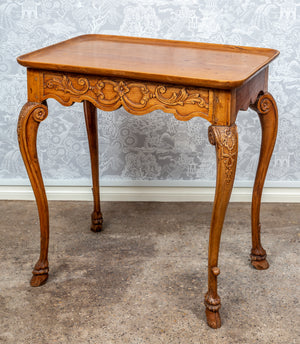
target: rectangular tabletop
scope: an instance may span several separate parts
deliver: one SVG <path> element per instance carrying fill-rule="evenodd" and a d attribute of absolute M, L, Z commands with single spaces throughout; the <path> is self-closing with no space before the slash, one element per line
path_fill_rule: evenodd
<path fill-rule="evenodd" d="M 32 68 L 109 76 L 196 86 L 221 88 L 228 89 L 240 86 L 247 80 L 270 63 L 279 54 L 278 50 L 204 43 L 200 43 L 120 36 L 96 35 L 79 36 L 57 44 L 20 56 L 17 60 L 21 65 Z"/>

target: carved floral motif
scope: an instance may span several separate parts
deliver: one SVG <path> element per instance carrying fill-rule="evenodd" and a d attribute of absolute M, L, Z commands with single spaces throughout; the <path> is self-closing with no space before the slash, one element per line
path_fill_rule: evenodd
<path fill-rule="evenodd" d="M 237 157 L 238 142 L 237 141 L 237 133 L 236 124 L 229 127 L 225 126 L 210 126 L 208 133 L 210 143 L 217 146 L 218 159 L 222 160 L 225 166 L 225 176 L 226 176 L 225 180 L 228 185 L 231 182 L 234 176 L 235 170 L 235 165 Z"/>
<path fill-rule="evenodd" d="M 48 114 L 46 110 L 44 109 L 46 108 L 39 107 L 35 109 L 32 114 L 33 117 L 36 122 L 40 122 L 44 120 L 47 116 Z"/>
<path fill-rule="evenodd" d="M 123 105 L 127 111 L 136 114 L 144 114 L 156 109 L 161 109 L 167 112 L 172 112 L 179 119 L 189 119 L 195 116 L 203 117 L 208 119 L 209 115 L 209 91 L 205 89 L 183 87 L 170 85 L 169 86 L 147 82 L 143 82 L 119 79 L 100 78 L 96 76 L 83 77 L 72 74 L 49 73 L 44 73 L 44 95 L 45 99 L 52 96 L 58 100 L 64 105 L 69 105 L 77 101 L 88 100 L 94 103 L 98 107 L 104 110 L 114 110 Z"/>
<path fill-rule="evenodd" d="M 45 86 L 50 89 L 53 89 L 57 91 L 61 91 L 67 94 L 68 93 L 72 95 L 82 95 L 86 93 L 88 91 L 89 87 L 89 83 L 88 79 L 84 78 L 79 78 L 78 81 L 78 85 L 82 86 L 82 88 L 78 89 L 74 87 L 71 81 L 66 75 L 64 75 L 57 77 L 53 77 L 52 79 L 48 80 Z"/>
<path fill-rule="evenodd" d="M 183 106 L 185 103 L 188 104 L 196 104 L 200 107 L 204 107 L 204 108 L 208 109 L 208 105 L 205 101 L 200 95 L 201 94 L 195 94 L 189 95 L 186 89 L 185 88 L 181 88 L 178 93 L 174 92 L 170 98 L 164 98 L 163 95 L 166 91 L 167 90 L 165 86 L 157 86 L 155 90 L 155 94 L 154 95 L 160 102 L 164 104 L 173 106 L 175 105 L 179 105 Z"/>

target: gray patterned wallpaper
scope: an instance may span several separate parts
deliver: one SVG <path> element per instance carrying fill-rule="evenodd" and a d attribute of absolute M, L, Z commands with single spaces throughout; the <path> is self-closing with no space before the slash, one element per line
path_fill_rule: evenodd
<path fill-rule="evenodd" d="M 26 101 L 26 70 L 15 62 L 17 56 L 41 47 L 85 33 L 102 33 L 245 45 L 276 48 L 281 51 L 280 57 L 270 66 L 270 91 L 278 102 L 280 122 L 277 142 L 268 175 L 268 180 L 279 186 L 295 185 L 300 183 L 300 111 L 298 106 L 300 97 L 300 19 L 300 0 L 187 0 L 42 0 L 0 0 L 0 10 L 0 184 L 27 184 L 28 180 L 19 152 L 16 135 L 17 117 L 22 106 Z M 177 121 L 173 116 L 159 111 L 139 117 L 131 115 L 121 109 L 112 113 L 99 112 L 100 164 L 102 185 L 172 185 L 213 185 L 215 176 L 214 147 L 209 144 L 207 138 L 208 122 L 198 117 L 186 122 Z M 39 157 L 46 184 L 57 185 L 86 185 L 90 183 L 90 170 L 87 139 L 81 103 L 66 109 L 50 99 L 48 117 L 40 126 L 38 140 Z M 236 185 L 252 185 L 257 162 L 260 143 L 260 131 L 258 116 L 250 110 L 239 114 L 237 122 L 239 129 L 239 155 Z"/>

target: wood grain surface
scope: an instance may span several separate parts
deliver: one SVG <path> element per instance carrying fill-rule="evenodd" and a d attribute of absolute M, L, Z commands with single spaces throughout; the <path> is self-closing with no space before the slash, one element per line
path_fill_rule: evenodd
<path fill-rule="evenodd" d="M 240 86 L 248 79 L 272 61 L 279 54 L 278 50 L 203 43 L 142 38 L 102 35 L 84 35 L 50 46 L 19 57 L 18 61 L 21 65 L 37 69 L 57 70 L 62 71 L 120 77 L 185 85 L 210 87 L 228 89 Z"/>

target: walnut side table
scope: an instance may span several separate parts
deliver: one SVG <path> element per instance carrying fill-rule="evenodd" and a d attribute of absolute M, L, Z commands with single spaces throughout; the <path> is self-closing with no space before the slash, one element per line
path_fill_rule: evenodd
<path fill-rule="evenodd" d="M 219 296 L 217 292 L 218 256 L 221 233 L 225 214 L 230 197 L 235 175 L 238 150 L 238 136 L 235 122 L 239 110 L 246 110 L 249 106 L 258 113 L 261 124 L 262 132 L 261 151 L 254 186 L 252 204 L 252 239 L 251 262 L 256 269 L 267 269 L 266 251 L 262 247 L 260 237 L 260 205 L 263 186 L 276 138 L 278 122 L 277 108 L 274 99 L 267 91 L 269 63 L 279 55 L 278 51 L 270 49 L 128 37 L 102 35 L 83 35 L 33 52 L 19 57 L 18 62 L 27 68 L 28 94 L 28 101 L 21 110 L 18 125 L 18 136 L 20 149 L 36 199 L 39 214 L 41 235 L 40 256 L 34 268 L 31 286 L 39 286 L 46 282 L 49 270 L 48 261 L 49 223 L 48 204 L 37 155 L 36 140 L 39 125 L 48 115 L 46 99 L 53 98 L 66 107 L 76 102 L 83 103 L 91 159 L 94 207 L 91 228 L 95 232 L 101 231 L 103 219 L 100 207 L 99 188 L 97 118 L 96 107 L 106 111 L 113 111 L 122 106 L 131 114 L 140 115 L 159 109 L 174 115 L 176 119 L 186 121 L 194 117 L 202 117 L 211 123 L 208 132 L 209 141 L 216 147 L 217 168 L 216 187 L 211 223 L 208 258 L 208 291 L 205 297 L 206 314 L 208 325 L 215 329 L 221 326 L 219 311 L 221 305 Z"/>

